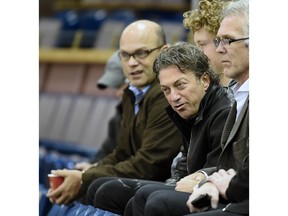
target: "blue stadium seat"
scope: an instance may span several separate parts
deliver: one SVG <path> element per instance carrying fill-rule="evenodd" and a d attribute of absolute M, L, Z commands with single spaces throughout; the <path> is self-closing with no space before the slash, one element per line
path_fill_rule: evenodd
<path fill-rule="evenodd" d="M 94 31 L 98 31 L 103 22 L 106 20 L 107 16 L 107 11 L 105 10 L 89 10 L 91 11 L 80 12 L 79 15 L 79 29 L 83 30 Z"/>
<path fill-rule="evenodd" d="M 40 147 L 39 150 L 39 184 L 44 184 L 45 182 L 45 178 L 42 174 L 44 173 L 44 169 L 45 157 L 45 153 L 46 155 L 45 149 Z"/>
<path fill-rule="evenodd" d="M 107 12 L 108 11 L 100 9 L 102 10 L 93 10 L 82 12 L 79 13 L 79 31 L 80 29 L 82 33 L 81 40 L 79 46 L 81 48 L 92 48 L 94 44 L 97 37 L 97 34 L 102 24 L 106 20 L 107 16 Z"/>
<path fill-rule="evenodd" d="M 66 216 L 68 211 L 74 207 L 75 207 L 75 204 L 73 203 L 70 205 L 61 205 L 53 204 L 52 208 L 50 210 L 47 215 L 48 216 Z"/>
<path fill-rule="evenodd" d="M 52 204 L 46 196 L 48 190 L 44 185 L 40 184 L 39 185 L 39 216 L 46 216 L 47 214 L 50 210 L 52 206 Z"/>
<path fill-rule="evenodd" d="M 77 12 L 72 10 L 68 10 L 66 11 L 62 11 L 57 13 L 54 17 L 55 18 L 60 20 L 61 22 L 61 28 L 58 34 L 58 35 L 55 46 L 58 47 L 64 48 L 68 48 L 72 46 L 76 32 L 79 28 L 79 16 Z"/>
<path fill-rule="evenodd" d="M 131 23 L 137 19 L 134 11 L 130 10 L 116 10 L 118 11 L 114 11 L 110 12 L 108 18 L 111 19 L 123 21 L 125 24 L 125 26 Z"/>
<path fill-rule="evenodd" d="M 52 17 L 58 19 L 61 21 L 61 29 L 64 30 L 75 30 L 79 29 L 79 16 L 77 12 L 73 10 L 64 10 L 57 13 Z"/>
<path fill-rule="evenodd" d="M 60 205 L 54 204 L 52 208 L 50 210 L 47 216 L 84 216 L 93 215 L 96 213 L 97 209 L 91 206 L 81 204 L 80 202 L 76 201 L 75 202 L 69 205 Z"/>
<path fill-rule="evenodd" d="M 89 159 L 93 158 L 96 152 L 95 148 L 81 145 L 68 143 L 54 140 L 42 139 L 40 139 L 39 142 L 39 146 L 42 146 L 46 148 L 48 152 L 49 151 L 56 151 L 60 153 L 61 154 L 67 155 L 71 155 L 76 154 L 85 158 L 89 158 Z"/>

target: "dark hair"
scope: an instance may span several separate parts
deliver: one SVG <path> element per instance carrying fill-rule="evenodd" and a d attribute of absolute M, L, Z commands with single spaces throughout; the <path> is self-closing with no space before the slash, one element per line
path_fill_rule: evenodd
<path fill-rule="evenodd" d="M 219 75 L 213 71 L 209 64 L 209 60 L 207 56 L 200 49 L 193 45 L 186 42 L 179 43 L 174 44 L 167 48 L 162 50 L 159 55 L 154 62 L 153 67 L 153 71 L 158 80 L 159 73 L 161 69 L 169 67 L 175 65 L 182 73 L 190 72 L 194 73 L 197 79 L 200 79 L 203 74 L 206 74 L 210 79 L 211 83 L 216 82 L 214 83 L 219 83 Z"/>

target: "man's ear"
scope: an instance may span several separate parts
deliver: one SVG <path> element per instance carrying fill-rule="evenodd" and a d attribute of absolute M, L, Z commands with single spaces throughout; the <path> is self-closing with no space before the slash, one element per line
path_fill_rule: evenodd
<path fill-rule="evenodd" d="M 201 76 L 201 83 L 203 86 L 206 92 L 206 90 L 207 90 L 209 86 L 211 81 L 210 80 L 209 76 L 205 73 Z"/>
<path fill-rule="evenodd" d="M 167 44 L 166 44 L 161 47 L 161 51 L 164 49 L 166 49 L 170 46 Z"/>

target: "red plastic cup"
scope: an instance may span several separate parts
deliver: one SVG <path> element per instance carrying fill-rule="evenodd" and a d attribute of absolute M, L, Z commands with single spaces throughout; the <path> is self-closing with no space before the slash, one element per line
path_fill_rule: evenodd
<path fill-rule="evenodd" d="M 48 174 L 50 186 L 51 190 L 53 191 L 57 188 L 63 183 L 64 179 L 64 177 L 59 176 L 52 174 Z"/>

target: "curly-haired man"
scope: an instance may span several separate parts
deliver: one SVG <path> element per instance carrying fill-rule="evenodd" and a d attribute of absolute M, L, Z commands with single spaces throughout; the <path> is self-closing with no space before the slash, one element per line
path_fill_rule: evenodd
<path fill-rule="evenodd" d="M 197 47 L 203 50 L 203 52 L 207 55 L 210 60 L 210 63 L 214 70 L 220 74 L 220 82 L 223 86 L 227 86 L 230 80 L 230 79 L 223 75 L 223 67 L 220 60 L 221 55 L 216 52 L 216 48 L 214 44 L 213 40 L 216 36 L 218 30 L 220 26 L 220 14 L 223 8 L 226 3 L 224 1 L 216 0 L 201 0 L 199 3 L 199 9 L 195 9 L 184 13 L 183 16 L 184 17 L 183 24 L 185 28 L 189 29 L 192 36 L 194 42 Z"/>

